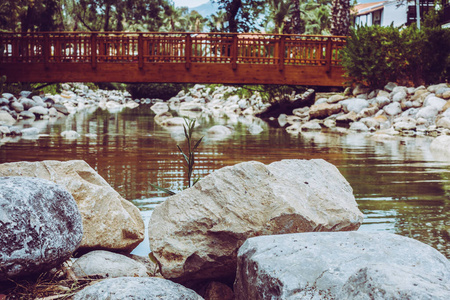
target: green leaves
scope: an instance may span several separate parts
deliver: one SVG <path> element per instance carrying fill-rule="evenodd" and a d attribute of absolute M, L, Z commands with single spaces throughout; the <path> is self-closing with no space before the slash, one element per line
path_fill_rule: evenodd
<path fill-rule="evenodd" d="M 195 152 L 203 139 L 203 136 L 195 142 L 192 137 L 194 131 L 196 120 L 190 120 L 185 117 L 185 124 L 183 125 L 184 133 L 187 143 L 188 148 L 186 154 L 183 150 L 178 144 L 177 146 L 178 150 L 182 156 L 184 165 L 187 183 L 186 189 L 196 184 L 201 178 L 192 179 L 194 169 L 195 159 Z M 150 183 L 152 187 L 170 195 L 175 195 L 176 193 L 170 190 Z"/>
<path fill-rule="evenodd" d="M 198 147 L 202 141 L 203 137 L 201 138 L 192 146 L 193 143 L 192 136 L 194 129 L 196 120 L 191 120 L 185 119 L 185 125 L 183 125 L 185 137 L 187 138 L 188 151 L 186 155 L 179 145 L 177 145 L 178 150 L 183 155 L 185 165 L 184 166 L 186 170 L 188 187 L 192 186 L 200 179 L 194 180 L 191 185 L 191 179 L 194 167 L 195 161 L 195 152 Z"/>
<path fill-rule="evenodd" d="M 380 88 L 390 81 L 397 82 L 401 84 L 428 84 L 442 82 L 448 79 L 449 60 L 450 48 L 450 30 L 438 28 L 419 30 L 415 26 L 402 29 L 393 27 L 364 26 L 352 29 L 346 46 L 341 53 L 342 57 L 342 64 L 346 71 L 346 75 L 350 83 L 361 83 L 373 88 Z"/>

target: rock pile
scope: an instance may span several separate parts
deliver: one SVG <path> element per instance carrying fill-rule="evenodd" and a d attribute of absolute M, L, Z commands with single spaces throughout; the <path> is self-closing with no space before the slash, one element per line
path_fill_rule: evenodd
<path fill-rule="evenodd" d="M 131 252 L 144 238 L 144 225 L 139 210 L 130 202 L 124 199 L 93 169 L 85 161 L 76 160 L 64 162 L 57 161 L 21 162 L 0 164 L 0 176 L 13 176 L 36 177 L 51 181 L 64 187 L 69 191 L 75 200 L 82 217 L 84 230 L 83 237 L 79 249 L 84 251 L 102 249 L 117 251 Z"/>
<path fill-rule="evenodd" d="M 90 89 L 85 85 L 78 83 L 62 84 L 63 92 L 59 95 L 33 95 L 28 91 L 22 91 L 18 97 L 9 93 L 3 93 L 0 98 L 0 138 L 5 136 L 32 135 L 38 136 L 39 132 L 39 128 L 23 128 L 23 123 L 32 124 L 34 120 L 45 119 L 51 119 L 65 116 L 90 107 L 99 107 L 114 112 L 120 111 L 125 107 L 135 107 L 139 105 L 131 99 L 131 95 L 127 92 L 98 90 L 94 91 Z"/>
<path fill-rule="evenodd" d="M 170 122 L 171 110 L 177 111 L 179 115 L 190 117 L 218 117 L 227 116 L 231 121 L 243 117 L 249 118 L 249 127 L 260 122 L 253 116 L 270 117 L 264 120 L 285 128 L 289 133 L 298 134 L 304 131 L 336 131 L 340 133 L 351 131 L 411 136 L 422 135 L 436 136 L 450 134 L 450 87 L 445 83 L 426 87 L 422 86 L 414 88 L 389 83 L 384 89 L 371 91 L 361 87 L 355 88 L 349 96 L 335 94 L 328 97 L 322 97 L 318 96 L 315 102 L 301 101 L 308 98 L 314 92 L 308 91 L 306 96 L 294 94 L 290 96 L 289 107 L 290 115 L 286 115 L 283 110 L 264 102 L 257 91 L 248 99 L 233 95 L 237 88 L 222 86 L 212 89 L 203 85 L 196 85 L 187 93 L 181 92 L 166 103 L 158 103 L 159 110 L 154 110 L 157 116 L 164 113 L 166 122 Z M 165 110 L 160 110 L 163 105 Z"/>
<path fill-rule="evenodd" d="M 357 206 L 351 187 L 336 167 L 322 160 L 284 160 L 267 165 L 257 162 L 247 162 L 220 169 L 205 177 L 193 187 L 169 198 L 154 210 L 149 225 L 150 246 L 154 255 L 161 265 L 162 276 L 181 282 L 190 282 L 198 280 L 225 279 L 233 280 L 236 272 L 236 254 L 238 249 L 246 239 L 253 236 L 299 232 L 355 230 L 362 224 L 363 216 Z"/>
<path fill-rule="evenodd" d="M 64 264 L 65 277 L 79 280 L 95 278 L 98 282 L 87 287 L 73 295 L 74 299 L 213 299 L 295 299 L 307 297 L 316 299 L 393 298 L 449 299 L 450 293 L 450 265 L 447 259 L 436 250 L 415 240 L 386 233 L 341 232 L 358 229 L 363 217 L 357 206 L 351 186 L 334 166 L 322 160 L 285 160 L 266 165 L 256 162 L 248 162 L 221 169 L 207 176 L 193 187 L 169 198 L 155 209 L 149 223 L 149 231 L 152 259 L 92 249 L 99 248 L 128 253 L 135 244 L 142 239 L 142 220 L 135 220 L 139 215 L 111 190 L 102 178 L 81 161 L 1 164 L 0 176 L 11 175 L 22 177 L 0 177 L 0 281 L 48 270 L 66 260 L 81 244 L 88 253 Z M 158 268 L 165 279 L 158 278 Z"/>

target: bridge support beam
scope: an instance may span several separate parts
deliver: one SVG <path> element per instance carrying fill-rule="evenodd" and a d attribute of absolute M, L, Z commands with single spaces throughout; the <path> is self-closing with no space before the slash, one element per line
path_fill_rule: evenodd
<path fill-rule="evenodd" d="M 231 64 L 217 63 L 191 63 L 188 70 L 185 63 L 147 63 L 143 64 L 137 63 L 97 63 L 94 69 L 91 63 L 60 63 L 56 64 L 48 63 L 34 63 L 30 64 L 16 63 L 0 63 L 0 74 L 8 74 L 7 82 L 113 82 L 136 83 L 213 83 L 236 84 L 281 84 L 315 86 L 343 86 L 343 69 L 338 66 L 304 66 L 284 65 L 283 71 L 279 69 L 279 65 L 255 64 L 238 64 L 235 70 Z"/>

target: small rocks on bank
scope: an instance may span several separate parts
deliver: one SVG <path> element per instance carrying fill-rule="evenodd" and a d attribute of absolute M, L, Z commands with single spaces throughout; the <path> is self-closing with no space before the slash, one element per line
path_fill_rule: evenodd
<path fill-rule="evenodd" d="M 27 125 L 33 125 L 35 120 L 43 120 L 62 118 L 68 115 L 93 107 L 107 110 L 113 113 L 117 113 L 127 107 L 132 108 L 137 107 L 139 104 L 131 99 L 131 95 L 127 92 L 118 91 L 92 90 L 80 83 L 67 83 L 62 85 L 63 90 L 60 95 L 32 96 L 30 99 L 31 92 L 27 91 L 22 91 L 18 97 L 9 93 L 3 93 L 0 97 L 0 126 L 10 127 L 14 125 L 22 128 L 25 121 Z M 23 130 L 21 131 L 15 131 L 12 133 L 5 130 L 0 131 L 0 139 L 6 137 L 18 135 L 31 135 Z M 71 133 L 70 135 L 63 135 L 63 137 L 70 139 L 78 138 Z M 38 138 L 39 131 L 32 135 Z"/>

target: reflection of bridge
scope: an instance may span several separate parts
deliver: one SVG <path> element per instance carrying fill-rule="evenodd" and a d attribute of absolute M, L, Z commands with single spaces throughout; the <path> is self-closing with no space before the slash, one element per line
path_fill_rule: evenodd
<path fill-rule="evenodd" d="M 47 32 L 49 33 L 0 33 L 0 75 L 6 75 L 9 82 L 155 82 L 257 84 L 286 84 L 328 86 L 341 86 L 343 71 L 339 64 L 339 51 L 345 44 L 345 37 L 256 34 L 182 33 L 122 33 Z"/>

